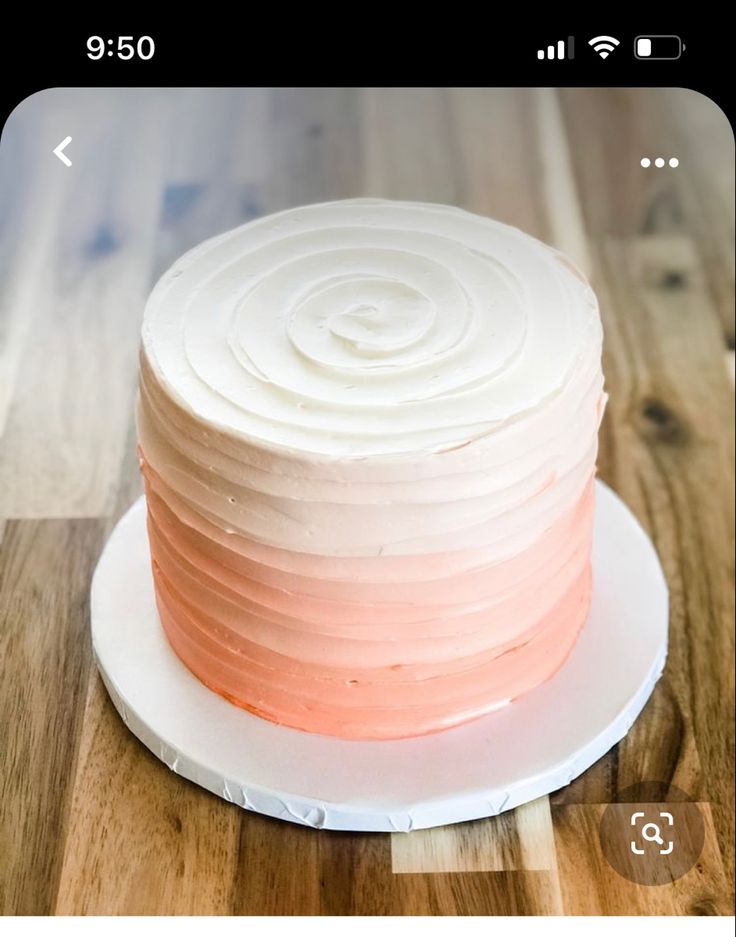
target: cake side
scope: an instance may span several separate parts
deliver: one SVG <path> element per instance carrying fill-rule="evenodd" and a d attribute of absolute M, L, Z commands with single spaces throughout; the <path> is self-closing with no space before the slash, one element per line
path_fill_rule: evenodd
<path fill-rule="evenodd" d="M 583 625 L 590 601 L 590 546 L 597 433 L 605 398 L 600 367 L 600 324 L 594 297 L 584 280 L 556 252 L 512 228 L 446 206 L 357 200 L 295 209 L 232 231 L 187 254 L 161 279 L 147 306 L 142 345 L 138 425 L 157 601 L 166 636 L 186 665 L 210 688 L 266 718 L 302 729 L 354 738 L 388 738 L 428 733 L 477 717 L 539 685 L 563 663 Z"/>

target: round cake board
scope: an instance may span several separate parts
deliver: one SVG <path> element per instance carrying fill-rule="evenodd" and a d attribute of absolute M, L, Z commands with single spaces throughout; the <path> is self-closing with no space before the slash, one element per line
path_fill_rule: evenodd
<path fill-rule="evenodd" d="M 92 582 L 91 613 L 93 646 L 101 676 L 116 708 L 131 732 L 175 773 L 246 809 L 315 828 L 361 831 L 407 831 L 496 815 L 569 784 L 623 738 L 642 709 L 664 667 L 667 648 L 668 598 L 666 583 L 652 544 L 630 511 L 611 490 L 598 481 L 593 550 L 594 591 L 589 618 L 566 664 L 545 684 L 508 705 L 470 723 L 428 736 L 393 741 L 351 741 L 311 734 L 273 724 L 235 706 L 201 684 L 180 661 L 165 639 L 155 606 L 143 497 L 137 500 L 115 528 L 101 556 Z"/>

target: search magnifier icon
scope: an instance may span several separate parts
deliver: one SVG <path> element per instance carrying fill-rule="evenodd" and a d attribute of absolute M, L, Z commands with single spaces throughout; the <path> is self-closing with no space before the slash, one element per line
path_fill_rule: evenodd
<path fill-rule="evenodd" d="M 641 834 L 643 839 L 648 842 L 655 842 L 660 845 L 664 845 L 664 843 L 659 826 L 653 822 L 649 822 L 642 827 Z"/>

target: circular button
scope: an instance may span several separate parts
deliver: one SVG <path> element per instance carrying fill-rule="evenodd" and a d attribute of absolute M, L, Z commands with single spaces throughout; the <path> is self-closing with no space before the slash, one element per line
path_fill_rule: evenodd
<path fill-rule="evenodd" d="M 668 884 L 684 875 L 692 868 L 702 852 L 705 835 L 704 820 L 699 807 L 685 792 L 673 786 L 657 782 L 643 782 L 620 791 L 616 802 L 607 806 L 601 819 L 600 838 L 602 850 L 607 860 L 619 875 L 634 883 L 651 886 Z"/>

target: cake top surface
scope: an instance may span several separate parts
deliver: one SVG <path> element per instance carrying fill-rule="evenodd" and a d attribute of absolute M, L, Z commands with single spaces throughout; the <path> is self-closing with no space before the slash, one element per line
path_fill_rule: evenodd
<path fill-rule="evenodd" d="M 357 199 L 303 206 L 267 216 L 206 241 L 184 255 L 160 278 L 147 303 L 142 332 L 144 356 L 166 393 L 198 419 L 267 448 L 349 458 L 443 451 L 486 436 L 536 411 L 565 390 L 576 375 L 599 373 L 601 332 L 596 299 L 586 281 L 560 253 L 514 228 L 451 206 L 375 199 Z"/>

